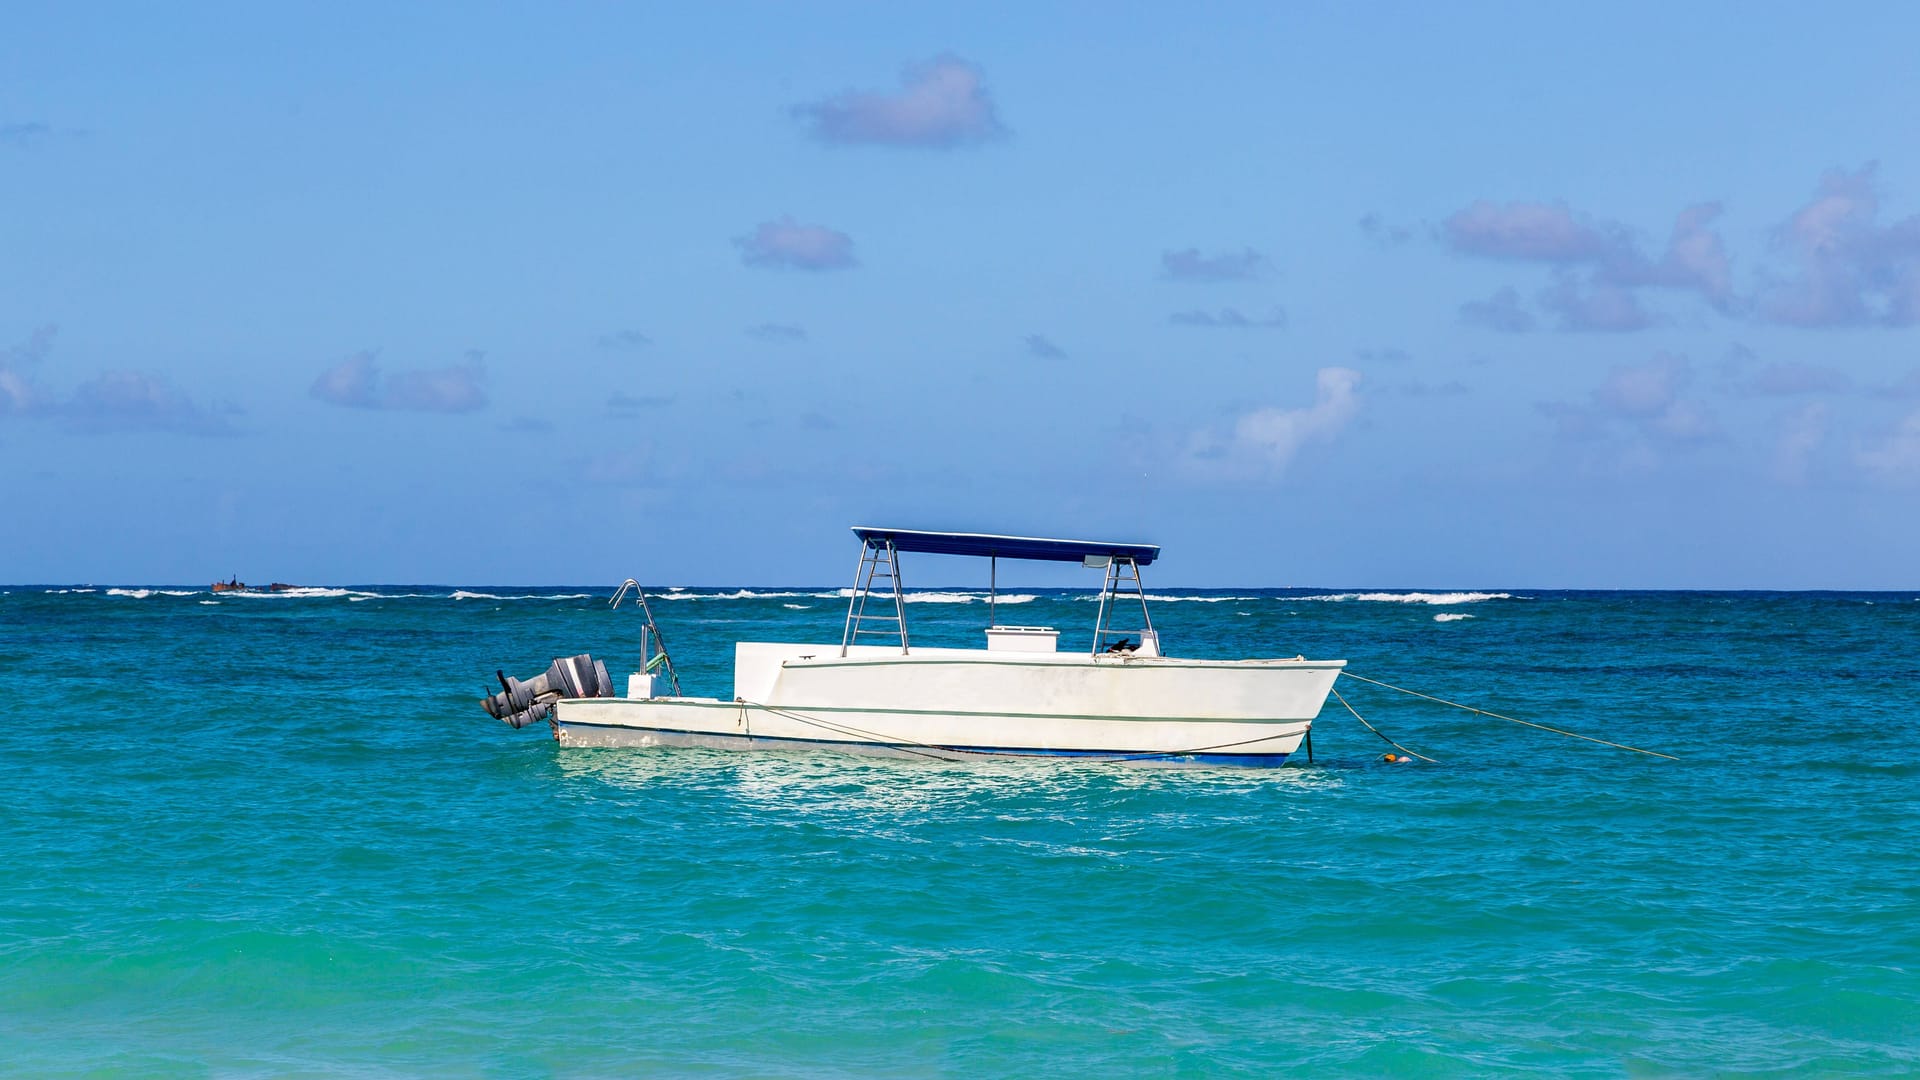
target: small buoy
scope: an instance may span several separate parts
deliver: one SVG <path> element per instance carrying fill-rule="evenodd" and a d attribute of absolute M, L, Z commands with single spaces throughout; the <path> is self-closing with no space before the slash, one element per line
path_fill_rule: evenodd
<path fill-rule="evenodd" d="M 1400 760 L 1393 752 L 1383 755 L 1382 761 L 1389 763 L 1396 763 Z"/>

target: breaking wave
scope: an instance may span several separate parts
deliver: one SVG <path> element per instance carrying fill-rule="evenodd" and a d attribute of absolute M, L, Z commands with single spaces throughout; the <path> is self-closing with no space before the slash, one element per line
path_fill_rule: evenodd
<path fill-rule="evenodd" d="M 111 588 L 107 590 L 106 595 L 143 599 L 155 595 L 162 595 L 180 597 L 196 595 L 199 590 L 174 590 L 143 588 L 128 589 L 118 588 Z"/>
<path fill-rule="evenodd" d="M 676 588 L 663 594 L 649 593 L 649 599 L 674 600 L 678 601 L 693 600 L 732 600 L 818 597 L 831 594 L 794 591 L 759 591 L 743 589 L 730 592 L 714 593 L 692 592 Z"/>
<path fill-rule="evenodd" d="M 589 593 L 546 594 L 517 594 L 507 595 L 457 590 L 449 594 L 447 598 L 457 600 L 481 599 L 500 600 L 552 600 L 589 599 L 593 595 Z"/>
<path fill-rule="evenodd" d="M 1377 602 L 1419 603 L 1437 605 L 1452 605 L 1514 598 L 1510 593 L 1458 592 L 1436 593 L 1414 592 L 1397 593 L 1391 592 L 1354 592 L 1280 598 L 1286 602 L 1305 601 L 1336 602 L 1352 601 Z"/>
<path fill-rule="evenodd" d="M 1440 613 L 1433 616 L 1433 620 L 1437 622 L 1446 622 L 1470 619 L 1474 618 L 1473 615 L 1465 613 Z"/>
<path fill-rule="evenodd" d="M 745 589 L 716 593 L 673 590 L 663 594 L 648 593 L 650 599 L 689 601 L 779 599 L 849 599 L 854 591 L 850 587 L 832 591 L 765 591 Z M 988 593 L 934 591 L 908 591 L 903 595 L 906 603 L 956 603 L 963 604 L 987 601 Z M 1009 593 L 997 596 L 997 604 L 1027 604 L 1039 598 L 1036 594 Z M 887 594 L 876 589 L 875 598 L 883 598 Z"/>

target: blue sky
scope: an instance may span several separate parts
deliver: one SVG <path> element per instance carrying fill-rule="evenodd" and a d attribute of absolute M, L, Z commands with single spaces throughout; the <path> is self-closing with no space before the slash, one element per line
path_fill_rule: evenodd
<path fill-rule="evenodd" d="M 323 582 L 837 583 L 852 567 L 851 523 L 1140 539 L 1163 544 L 1162 584 L 1912 588 L 1920 476 L 1920 16 L 1906 6 L 1609 5 L 1588 13 L 1501 6 L 958 7 L 323 5 L 142 6 L 10 5 L 0 43 L 0 581 L 202 582 L 217 576 Z"/>

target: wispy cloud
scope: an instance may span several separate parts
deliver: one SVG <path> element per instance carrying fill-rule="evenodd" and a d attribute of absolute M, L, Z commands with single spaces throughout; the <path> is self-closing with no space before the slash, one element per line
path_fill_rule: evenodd
<path fill-rule="evenodd" d="M 199 435 L 229 435 L 237 432 L 230 419 L 239 409 L 229 406 L 213 411 L 197 405 L 164 375 L 129 371 L 107 371 L 80 384 L 69 401 L 58 407 L 58 411 L 74 429 L 90 432 L 136 431 L 160 431 Z"/>
<path fill-rule="evenodd" d="M 768 322 L 763 322 L 747 328 L 746 333 L 750 336 L 763 341 L 778 343 L 794 343 L 806 341 L 808 337 L 807 331 L 800 325 Z"/>
<path fill-rule="evenodd" d="M 1858 463 L 1870 472 L 1890 481 L 1907 483 L 1920 481 L 1920 410 L 1916 410 L 1905 417 L 1893 430 L 1857 453 Z"/>
<path fill-rule="evenodd" d="M 1065 360 L 1069 354 L 1042 334 L 1032 334 L 1024 337 L 1024 343 L 1030 355 L 1047 360 Z"/>
<path fill-rule="evenodd" d="M 1524 306 L 1516 289 L 1506 285 L 1485 300 L 1471 301 L 1459 306 L 1459 317 L 1463 323 L 1505 333 L 1523 333 L 1533 331 L 1537 325 L 1536 317 Z"/>
<path fill-rule="evenodd" d="M 1915 368 L 1895 382 L 1878 387 L 1874 392 L 1876 396 L 1891 398 L 1909 398 L 1920 397 L 1920 368 Z"/>
<path fill-rule="evenodd" d="M 1694 446 L 1720 440 L 1724 435 L 1716 418 L 1701 402 L 1683 393 L 1693 380 L 1692 367 L 1684 357 L 1662 353 L 1646 364 L 1614 366 L 1584 404 L 1561 402 L 1542 402 L 1537 409 L 1555 420 L 1561 437 L 1578 440 L 1593 439 L 1625 432 L 1639 436 L 1645 443 L 1676 447 Z"/>
<path fill-rule="evenodd" d="M 1275 306 L 1263 317 L 1251 318 L 1234 308 L 1223 308 L 1215 312 L 1199 309 L 1177 312 L 1169 316 L 1169 322 L 1176 325 L 1195 327 L 1246 329 L 1260 328 L 1279 329 L 1287 326 L 1287 315 L 1283 308 Z"/>
<path fill-rule="evenodd" d="M 852 250 L 852 239 L 847 234 L 824 226 L 797 223 L 790 215 L 777 220 L 760 223 L 751 234 L 735 238 L 734 243 L 740 249 L 742 262 L 751 266 L 817 271 L 846 269 L 858 265 Z"/>
<path fill-rule="evenodd" d="M 13 122 L 0 124 L 0 145 L 18 146 L 22 147 L 38 144 L 54 137 L 55 131 L 50 125 L 40 122 Z"/>
<path fill-rule="evenodd" d="M 468 351 L 463 362 L 443 368 L 407 370 L 388 377 L 382 373 L 375 351 L 368 350 L 351 355 L 319 375 L 308 390 L 311 397 L 336 406 L 371 409 L 452 413 L 472 412 L 486 407 L 483 353 Z"/>
<path fill-rule="evenodd" d="M 1728 391 L 1742 396 L 1763 397 L 1799 396 L 1812 394 L 1845 392 L 1851 388 L 1853 382 L 1845 373 L 1834 368 L 1802 363 L 1772 363 L 1745 372 L 1725 385 Z"/>
<path fill-rule="evenodd" d="M 614 450 L 606 451 L 577 463 L 571 471 L 590 485 L 617 488 L 649 489 L 667 486 L 668 478 L 651 442 L 643 442 Z"/>
<path fill-rule="evenodd" d="M 1405 397 L 1418 398 L 1450 397 L 1463 396 L 1471 393 L 1471 388 L 1460 381 L 1452 380 L 1434 385 L 1421 380 L 1414 380 L 1394 387 L 1395 392 Z"/>
<path fill-rule="evenodd" d="M 1832 170 L 1823 177 L 1814 196 L 1775 231 L 1775 244 L 1791 268 L 1788 277 L 1767 275 L 1758 295 L 1758 314 L 1769 321 L 1805 327 L 1863 326 L 1867 325 L 1910 326 L 1920 320 L 1920 214 L 1883 225 L 1879 223 L 1880 199 L 1874 164 L 1856 171 Z"/>
<path fill-rule="evenodd" d="M 1646 253 L 1627 226 L 1574 211 L 1563 202 L 1492 202 L 1481 199 L 1444 219 L 1437 234 L 1444 246 L 1458 255 L 1548 267 L 1554 278 L 1537 299 L 1563 331 L 1623 332 L 1644 329 L 1664 321 L 1645 309 L 1636 290 L 1654 288 L 1693 293 L 1724 313 L 1735 310 L 1730 258 L 1711 224 L 1721 211 L 1716 202 L 1686 207 L 1676 218 L 1665 249 L 1657 258 Z M 1469 302 L 1459 310 L 1463 321 L 1508 333 L 1532 329 L 1532 316 L 1521 303 L 1517 292 L 1509 288 L 1484 301 Z"/>
<path fill-rule="evenodd" d="M 1379 247 L 1396 247 L 1405 245 L 1413 238 L 1414 230 L 1408 226 L 1390 223 L 1376 212 L 1369 212 L 1358 219 L 1357 224 L 1364 235 Z"/>
<path fill-rule="evenodd" d="M 601 335 L 595 343 L 600 349 L 628 351 L 640 349 L 649 346 L 653 343 L 651 337 L 637 330 L 625 329 Z"/>
<path fill-rule="evenodd" d="M 1571 273 L 1560 272 L 1555 275 L 1553 283 L 1539 295 L 1539 305 L 1556 316 L 1558 329 L 1571 332 L 1631 332 L 1645 329 L 1662 321 L 1645 309 L 1636 294 L 1628 288 L 1602 280 L 1583 281 Z"/>
<path fill-rule="evenodd" d="M 1196 282 L 1215 282 L 1258 279 L 1271 272 L 1271 265 L 1264 255 L 1249 246 L 1241 251 L 1206 255 L 1196 248 L 1164 252 L 1161 257 L 1162 277 L 1168 280 Z"/>
<path fill-rule="evenodd" d="M 793 110 L 815 140 L 830 144 L 863 144 L 910 147 L 951 148 L 994 140 L 1007 134 L 978 66 L 949 53 L 906 68 L 897 91 L 849 90 L 815 103 L 796 106 Z"/>
<path fill-rule="evenodd" d="M 156 431 L 198 435 L 228 435 L 238 433 L 231 418 L 241 411 L 230 403 L 209 408 L 196 403 L 164 374 L 123 370 L 108 370 L 80 383 L 69 396 L 56 393 L 40 380 L 36 371 L 51 352 L 59 328 L 50 324 L 38 327 L 22 343 L 0 350 L 0 418 L 9 415 L 59 420 L 70 430 L 91 434 L 130 431 Z"/>
<path fill-rule="evenodd" d="M 1808 481 L 1814 456 L 1827 440 L 1830 423 L 1830 409 L 1825 403 L 1812 402 L 1791 411 L 1779 418 L 1771 475 L 1777 482 L 1790 486 L 1802 486 Z"/>
<path fill-rule="evenodd" d="M 28 415 L 47 405 L 48 396 L 34 372 L 50 351 L 58 332 L 58 325 L 46 324 L 35 328 L 21 344 L 0 349 L 0 416 L 11 414 Z"/>
<path fill-rule="evenodd" d="M 670 406 L 676 399 L 671 395 L 634 395 L 621 391 L 616 391 L 608 397 L 606 404 L 609 413 L 616 416 L 631 417 L 645 410 Z"/>

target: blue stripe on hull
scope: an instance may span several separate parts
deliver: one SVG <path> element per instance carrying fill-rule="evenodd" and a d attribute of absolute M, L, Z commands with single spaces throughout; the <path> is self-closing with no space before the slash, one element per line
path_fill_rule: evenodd
<path fill-rule="evenodd" d="M 968 755 L 1045 758 L 1072 758 L 1130 762 L 1192 764 L 1266 768 L 1283 766 L 1291 755 L 1286 753 L 1259 754 L 1154 752 L 1148 751 L 1055 749 L 867 742 L 724 734 L 715 732 L 568 721 L 561 728 L 583 728 L 684 737 L 734 745 L 741 749 L 834 748 L 856 752 L 878 750 L 899 754 L 924 756 L 937 751 Z"/>

